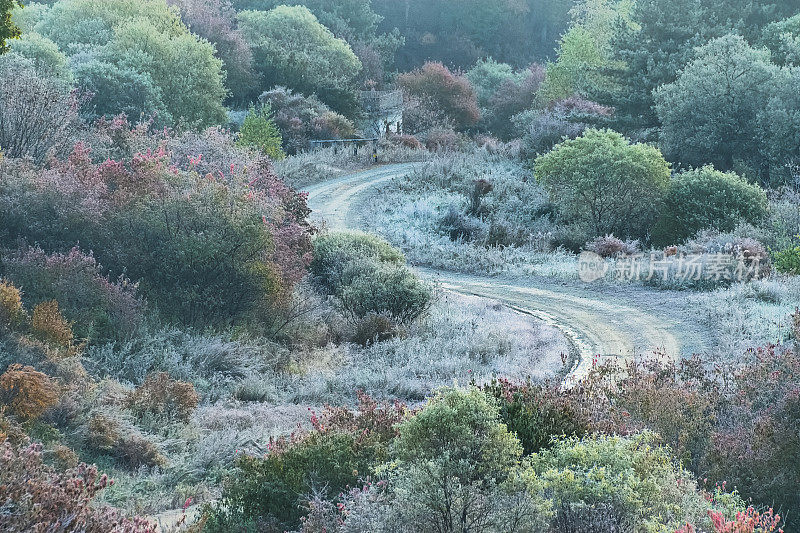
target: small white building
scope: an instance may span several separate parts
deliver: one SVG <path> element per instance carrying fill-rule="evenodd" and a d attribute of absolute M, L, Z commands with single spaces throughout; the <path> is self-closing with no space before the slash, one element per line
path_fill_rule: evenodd
<path fill-rule="evenodd" d="M 386 91 L 371 91 L 361 91 L 360 96 L 364 117 L 359 125 L 362 132 L 366 137 L 385 138 L 392 134 L 403 134 L 403 113 L 404 109 L 402 92 L 398 90 Z"/>

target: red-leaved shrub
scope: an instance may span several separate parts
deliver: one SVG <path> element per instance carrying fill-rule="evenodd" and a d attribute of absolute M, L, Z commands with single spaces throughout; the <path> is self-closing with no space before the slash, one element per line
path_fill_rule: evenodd
<path fill-rule="evenodd" d="M 421 106 L 440 112 L 459 129 L 465 129 L 477 123 L 481 116 L 475 91 L 465 76 L 451 72 L 444 64 L 428 62 L 419 69 L 398 76 L 397 83 L 404 91 L 408 98 L 416 100 Z"/>
<path fill-rule="evenodd" d="M 0 530 L 12 533 L 16 532 L 45 533 L 55 532 L 76 533 L 155 533 L 156 527 L 144 519 L 139 517 L 127 518 L 114 508 L 93 505 L 93 501 L 99 493 L 113 483 L 105 474 L 100 474 L 96 467 L 81 463 L 75 468 L 59 472 L 43 463 L 41 445 L 32 444 L 18 448 L 5 441 L 0 450 L 0 482 L 3 513 L 0 513 Z"/>

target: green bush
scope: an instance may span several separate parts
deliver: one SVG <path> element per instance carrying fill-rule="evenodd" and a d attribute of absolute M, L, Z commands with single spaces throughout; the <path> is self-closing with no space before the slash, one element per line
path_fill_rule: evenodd
<path fill-rule="evenodd" d="M 485 393 L 498 401 L 500 418 L 517 437 L 521 442 L 526 455 L 537 452 L 551 446 L 554 438 L 565 437 L 582 437 L 591 431 L 591 422 L 588 410 L 581 403 L 584 398 L 572 392 L 562 392 L 560 388 L 544 384 L 527 383 L 516 385 L 506 379 L 494 380 L 482 388 Z"/>
<path fill-rule="evenodd" d="M 658 215 L 661 201 L 669 180 L 669 165 L 657 148 L 643 144 L 632 144 L 620 134 L 609 130 L 589 129 L 580 137 L 560 143 L 550 152 L 537 158 L 535 162 L 535 176 L 543 185 L 567 221 L 587 225 L 591 233 L 583 241 L 600 235 L 613 234 L 625 238 L 644 238 Z"/>
<path fill-rule="evenodd" d="M 302 499 L 316 490 L 324 492 L 328 497 L 333 497 L 348 486 L 358 482 L 359 472 L 366 474 L 370 471 L 372 458 L 367 454 L 357 454 L 356 437 L 342 433 L 330 434 L 314 434 L 302 443 L 295 445 L 284 451 L 269 453 L 265 458 L 244 456 L 239 459 L 236 473 L 226 486 L 223 498 L 224 507 L 217 507 L 209 512 L 208 531 L 246 531 L 235 526 L 244 524 L 267 523 L 281 531 L 297 528 L 304 513 L 301 507 Z"/>
<path fill-rule="evenodd" d="M 281 148 L 282 140 L 280 132 L 272 116 L 272 112 L 269 106 L 264 105 L 258 108 L 251 108 L 244 121 L 241 127 L 237 144 L 244 146 L 249 146 L 257 148 L 273 160 L 282 160 L 285 156 Z"/>
<path fill-rule="evenodd" d="M 235 472 L 226 483 L 221 501 L 206 509 L 207 522 L 205 532 L 296 531 L 311 499 L 339 500 L 341 493 L 372 473 L 375 467 L 389 459 L 389 443 L 398 435 L 394 426 L 406 416 L 406 408 L 400 404 L 381 404 L 360 393 L 357 410 L 329 407 L 318 417 L 312 413 L 311 423 L 314 430 L 307 432 L 299 430 L 290 437 L 271 442 L 269 453 L 262 457 L 241 456 Z"/>
<path fill-rule="evenodd" d="M 137 238 L 109 242 L 106 252 L 113 248 L 115 264 L 107 263 L 113 271 L 127 270 L 132 279 L 142 279 L 140 287 L 165 318 L 187 325 L 229 324 L 249 316 L 256 306 L 267 304 L 280 290 L 280 277 L 275 268 L 264 260 L 274 244 L 270 230 L 263 222 L 257 207 L 239 196 L 222 184 L 210 183 L 196 189 L 189 195 L 176 195 L 160 199 L 152 198 L 114 213 L 112 225 L 118 236 L 127 232 Z"/>
<path fill-rule="evenodd" d="M 414 524 L 414 530 L 422 532 L 457 531 L 544 531 L 549 510 L 548 502 L 529 484 L 516 475 L 523 446 L 500 420 L 496 403 L 476 388 L 466 390 L 446 389 L 439 391 L 417 415 L 398 426 L 399 436 L 393 446 L 393 471 L 388 483 L 395 494 L 393 523 Z"/>
<path fill-rule="evenodd" d="M 794 275 L 800 275 L 800 243 L 798 245 L 785 249 L 776 253 L 774 257 L 774 264 L 777 271 L 782 273 Z"/>
<path fill-rule="evenodd" d="M 371 314 L 385 315 L 400 323 L 409 323 L 423 313 L 430 303 L 431 295 L 429 288 L 405 266 L 403 254 L 380 238 L 358 233 L 338 233 L 318 237 L 314 243 L 314 256 L 310 268 L 316 283 L 326 294 L 336 297 L 343 311 L 354 319 L 362 319 Z"/>
<path fill-rule="evenodd" d="M 538 481 L 543 490 L 553 501 L 557 513 L 554 523 L 559 531 L 585 531 L 584 527 L 594 519 L 611 527 L 605 531 L 674 531 L 688 523 L 707 526 L 708 522 L 706 513 L 709 506 L 691 479 L 691 475 L 675 466 L 665 448 L 657 447 L 654 434 L 645 433 L 630 438 L 601 436 L 583 439 L 567 439 L 559 442 L 553 449 L 531 456 L 529 475 Z"/>
<path fill-rule="evenodd" d="M 711 228 L 724 232 L 731 232 L 740 221 L 759 223 L 767 214 L 767 194 L 758 186 L 749 184 L 745 179 L 732 172 L 723 172 L 716 170 L 710 165 L 700 168 L 683 172 L 673 177 L 667 189 L 662 215 L 654 229 L 653 237 L 657 244 L 664 245 L 674 244 L 692 236 L 701 230 Z"/>

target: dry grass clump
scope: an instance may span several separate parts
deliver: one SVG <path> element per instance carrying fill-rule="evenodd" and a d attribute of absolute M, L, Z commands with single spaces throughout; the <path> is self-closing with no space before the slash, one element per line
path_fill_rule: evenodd
<path fill-rule="evenodd" d="M 8 406 L 13 414 L 23 420 L 33 420 L 38 418 L 48 409 L 58 402 L 60 391 L 59 385 L 51 378 L 45 374 L 36 370 L 32 367 L 19 364 L 12 364 L 0 377 L 0 394 L 4 405 Z"/>
<path fill-rule="evenodd" d="M 65 348 L 69 354 L 73 354 L 77 351 L 74 345 L 74 335 L 72 329 L 72 325 L 65 319 L 60 310 L 58 302 L 55 299 L 50 301 L 43 302 L 34 307 L 31 322 L 31 332 L 39 339 L 60 348 Z"/>
<path fill-rule="evenodd" d="M 4 280 L 0 280 L 0 331 L 17 329 L 26 319 L 26 314 L 23 307 L 21 291 L 12 284 Z"/>
<path fill-rule="evenodd" d="M 187 422 L 199 403 L 199 396 L 191 383 L 171 379 L 167 373 L 159 372 L 150 375 L 141 386 L 137 387 L 127 398 L 127 404 L 130 410 L 139 415 L 149 414 L 157 418 L 177 419 Z"/>

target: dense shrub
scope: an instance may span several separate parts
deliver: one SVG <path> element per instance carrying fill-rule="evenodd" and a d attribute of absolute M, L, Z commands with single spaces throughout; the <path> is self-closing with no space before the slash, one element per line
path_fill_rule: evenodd
<path fill-rule="evenodd" d="M 449 236 L 452 241 L 462 241 L 469 242 L 482 237 L 486 230 L 485 226 L 477 219 L 459 211 L 456 206 L 450 205 L 444 216 L 439 220 L 438 225 L 439 231 Z"/>
<path fill-rule="evenodd" d="M 283 140 L 283 146 L 288 153 L 293 154 L 304 151 L 308 148 L 310 140 L 349 138 L 356 138 L 356 130 L 354 124 L 343 116 L 333 111 L 315 96 L 304 96 L 282 87 L 277 87 L 262 94 L 258 101 L 265 105 L 269 105 L 274 114 L 274 120 L 280 130 Z"/>
<path fill-rule="evenodd" d="M 99 165 L 92 163 L 89 150 L 78 144 L 69 159 L 41 172 L 19 165 L 0 191 L 0 237 L 6 246 L 22 241 L 41 243 L 42 249 L 66 252 L 78 242 L 95 252 L 97 258 L 112 275 L 125 274 L 139 283 L 141 293 L 166 318 L 185 324 L 227 324 L 244 317 L 253 323 L 280 306 L 294 284 L 301 279 L 310 258 L 310 235 L 305 198 L 288 187 L 275 175 L 267 159 L 248 167 L 236 165 L 225 173 L 202 176 L 192 169 L 202 161 L 202 154 L 193 155 L 186 173 L 170 165 L 164 147 L 136 155 L 129 161 L 106 161 Z"/>
<path fill-rule="evenodd" d="M 4 405 L 10 408 L 12 414 L 24 421 L 37 419 L 48 409 L 57 403 L 60 392 L 60 387 L 55 381 L 45 374 L 37 371 L 32 367 L 19 364 L 12 364 L 0 377 L 0 394 Z"/>
<path fill-rule="evenodd" d="M 440 63 L 426 63 L 423 67 L 412 72 L 400 75 L 397 80 L 398 85 L 406 92 L 408 98 L 414 99 L 421 106 L 435 112 L 442 112 L 446 121 L 450 121 L 457 129 L 465 129 L 477 123 L 480 118 L 480 113 L 475 92 L 468 80 L 464 77 L 453 73 L 446 67 Z M 427 124 L 421 123 L 417 125 L 409 123 L 410 132 L 425 131 Z"/>
<path fill-rule="evenodd" d="M 689 474 L 674 466 L 666 449 L 658 447 L 652 434 L 645 433 L 631 438 L 613 437 L 591 437 L 581 440 L 572 438 L 556 443 L 553 448 L 534 455 L 530 460 L 531 475 L 541 483 L 542 490 L 553 500 L 556 512 L 554 523 L 557 531 L 585 531 L 584 527 L 594 524 L 601 531 L 631 531 L 674 530 L 690 522 L 706 524 L 708 504 L 701 494 L 697 492 Z"/>
<path fill-rule="evenodd" d="M 523 447 L 524 454 L 528 455 L 550 447 L 554 439 L 564 437 L 576 437 L 581 438 L 590 432 L 594 426 L 592 412 L 584 398 L 579 394 L 561 391 L 557 386 L 546 384 L 536 384 L 531 382 L 516 384 L 504 379 L 496 379 L 480 389 L 498 402 L 500 420 L 516 435 Z"/>
<path fill-rule="evenodd" d="M 383 314 L 402 324 L 408 324 L 412 322 L 428 309 L 431 299 L 430 289 L 405 266 L 383 265 L 365 261 L 352 261 L 347 267 L 345 277 L 351 279 L 350 283 L 339 288 L 336 294 L 342 309 L 349 315 L 355 318 L 365 317 L 371 314 Z"/>
<path fill-rule="evenodd" d="M 88 449 L 104 454 L 108 454 L 122 466 L 129 469 L 137 469 L 143 466 L 150 467 L 167 465 L 166 459 L 155 445 L 134 429 L 122 427 L 117 419 L 103 414 L 94 414 L 88 422 L 86 430 L 86 445 Z"/>
<path fill-rule="evenodd" d="M 800 275 L 800 245 L 796 245 L 775 253 L 774 261 L 775 267 L 778 272 L 795 275 Z"/>
<path fill-rule="evenodd" d="M 365 347 L 374 343 L 378 343 L 386 341 L 397 336 L 399 329 L 391 317 L 382 314 L 370 313 L 357 322 L 351 341 Z"/>
<path fill-rule="evenodd" d="M 4 280 L 0 280 L 0 332 L 17 329 L 25 320 L 26 314 L 23 305 L 20 290 L 8 281 Z"/>
<path fill-rule="evenodd" d="M 357 233 L 330 233 L 316 238 L 314 242 L 314 256 L 309 269 L 319 285 L 329 292 L 334 291 L 341 285 L 346 284 L 350 280 L 344 279 L 344 271 L 347 263 L 359 258 L 366 259 L 372 259 L 380 263 L 386 263 L 400 265 L 404 263 L 405 259 L 400 251 L 381 239 L 367 234 Z"/>
<path fill-rule="evenodd" d="M 796 510 L 800 508 L 800 499 L 792 487 L 800 481 L 800 474 L 795 459 L 800 447 L 800 427 L 798 387 L 800 380 L 800 358 L 794 350 L 778 347 L 768 347 L 750 352 L 747 366 L 727 374 L 733 385 L 729 401 L 710 439 L 710 449 L 702 463 L 710 480 L 718 482 L 726 481 L 747 498 L 751 498 L 755 504 L 778 509 L 793 522 Z"/>
<path fill-rule="evenodd" d="M 7 442 L 3 442 L 3 452 L 0 456 L 0 482 L 4 490 L 4 511 L 0 516 L 0 530 L 11 532 L 34 532 L 41 533 L 53 531 L 96 533 L 105 533 L 112 531 L 123 533 L 155 533 L 156 527 L 140 517 L 128 518 L 115 509 L 97 505 L 93 502 L 98 494 L 114 483 L 104 474 L 99 474 L 96 467 L 82 464 L 60 473 L 43 462 L 41 445 L 31 444 L 18 448 Z"/>
<path fill-rule="evenodd" d="M 143 322 L 144 303 L 137 295 L 136 286 L 123 277 L 114 282 L 102 274 L 103 270 L 91 254 L 86 254 L 75 248 L 64 254 L 46 254 L 41 248 L 30 248 L 7 256 L 4 261 L 6 276 L 25 290 L 23 300 L 28 308 L 32 308 L 45 301 L 56 300 L 65 317 L 74 324 L 74 330 L 77 337 L 99 343 L 110 340 L 123 339 L 133 334 Z"/>
<path fill-rule="evenodd" d="M 639 252 L 639 241 L 624 241 L 611 235 L 607 235 L 599 237 L 587 243 L 585 248 L 589 251 L 593 252 L 604 258 L 615 257 L 621 255 L 632 255 Z"/>
<path fill-rule="evenodd" d="M 526 70 L 519 72 L 520 80 L 510 79 L 503 82 L 489 100 L 485 109 L 482 123 L 488 130 L 502 139 L 507 140 L 520 137 L 520 132 L 513 117 L 531 108 L 535 102 L 538 90 L 545 77 L 545 70 L 541 65 L 533 64 Z"/>
<path fill-rule="evenodd" d="M 161 372 L 151 375 L 127 397 L 127 402 L 129 409 L 140 416 L 149 415 L 158 418 L 175 419 L 188 421 L 199 403 L 199 397 L 192 384 L 171 379 L 167 373 Z"/>
<path fill-rule="evenodd" d="M 272 443 L 270 452 L 263 457 L 240 456 L 236 471 L 227 482 L 221 502 L 207 509 L 208 520 L 206 526 L 210 532 L 248 531 L 254 528 L 286 530 L 300 525 L 306 503 L 315 495 L 328 499 L 334 499 L 349 486 L 354 486 L 361 478 L 369 475 L 373 468 L 388 458 L 388 445 L 396 436 L 395 424 L 403 419 L 406 411 L 403 405 L 380 405 L 361 394 L 359 408 L 355 413 L 346 408 L 329 408 L 319 417 L 312 414 L 312 431 L 306 432 L 298 431 L 288 438 L 282 438 Z"/>
<path fill-rule="evenodd" d="M 573 139 L 581 135 L 590 126 L 612 115 L 612 110 L 599 104 L 576 97 L 572 97 L 554 103 L 542 110 L 537 109 L 523 112 L 513 117 L 513 122 L 522 137 L 521 156 L 530 159 L 547 152 L 564 139 Z"/>
<path fill-rule="evenodd" d="M 451 129 L 443 128 L 434 128 L 425 135 L 425 146 L 427 150 L 434 152 L 445 152 L 457 149 L 461 144 L 462 139 L 456 132 Z"/>
<path fill-rule="evenodd" d="M 280 160 L 285 156 L 281 148 L 282 141 L 280 133 L 273 119 L 271 109 L 267 106 L 262 106 L 257 109 L 252 107 L 246 117 L 240 129 L 239 136 L 237 141 L 240 145 L 253 147 L 258 149 L 273 160 Z"/>
<path fill-rule="evenodd" d="M 336 297 L 343 310 L 354 319 L 363 318 L 372 313 L 385 315 L 401 323 L 410 323 L 427 309 L 431 298 L 430 290 L 404 264 L 404 259 L 401 253 L 384 241 L 366 234 L 338 233 L 318 237 L 314 243 L 314 257 L 310 268 L 319 287 L 328 294 Z"/>
<path fill-rule="evenodd" d="M 402 134 L 394 134 L 390 136 L 390 141 L 399 145 L 416 150 L 420 150 L 424 147 L 417 137 L 412 135 Z"/>
<path fill-rule="evenodd" d="M 442 390 L 429 400 L 426 406 L 412 418 L 398 426 L 399 434 L 392 449 L 395 469 L 389 479 L 395 499 L 393 503 L 396 523 L 416 524 L 420 531 L 461 531 L 472 528 L 480 531 L 541 530 L 549 508 L 538 494 L 528 494 L 529 488 L 514 476 L 522 451 L 520 443 L 500 420 L 497 407 L 486 395 L 476 389 L 465 390 Z"/>
<path fill-rule="evenodd" d="M 545 187 L 568 221 L 575 221 L 587 224 L 593 237 L 612 233 L 627 238 L 645 237 L 658 214 L 663 195 L 669 180 L 669 165 L 656 148 L 642 144 L 632 144 L 621 135 L 612 131 L 590 129 L 578 138 L 560 143 L 550 152 L 537 158 L 535 164 L 535 176 Z"/>
<path fill-rule="evenodd" d="M 767 212 L 767 198 L 765 193 L 760 187 L 748 184 L 743 178 L 733 173 L 723 173 L 710 166 L 680 173 L 673 177 L 667 188 L 662 216 L 654 230 L 654 237 L 661 245 L 674 244 L 691 236 L 704 229 L 712 228 L 725 232 L 732 231 L 740 221 L 757 223 L 763 220 Z"/>
<path fill-rule="evenodd" d="M 65 319 L 56 300 L 50 300 L 39 303 L 35 306 L 32 313 L 30 326 L 31 332 L 34 336 L 43 341 L 56 347 L 66 349 L 68 354 L 74 354 L 76 350 L 74 346 L 74 335 L 71 323 Z"/>

